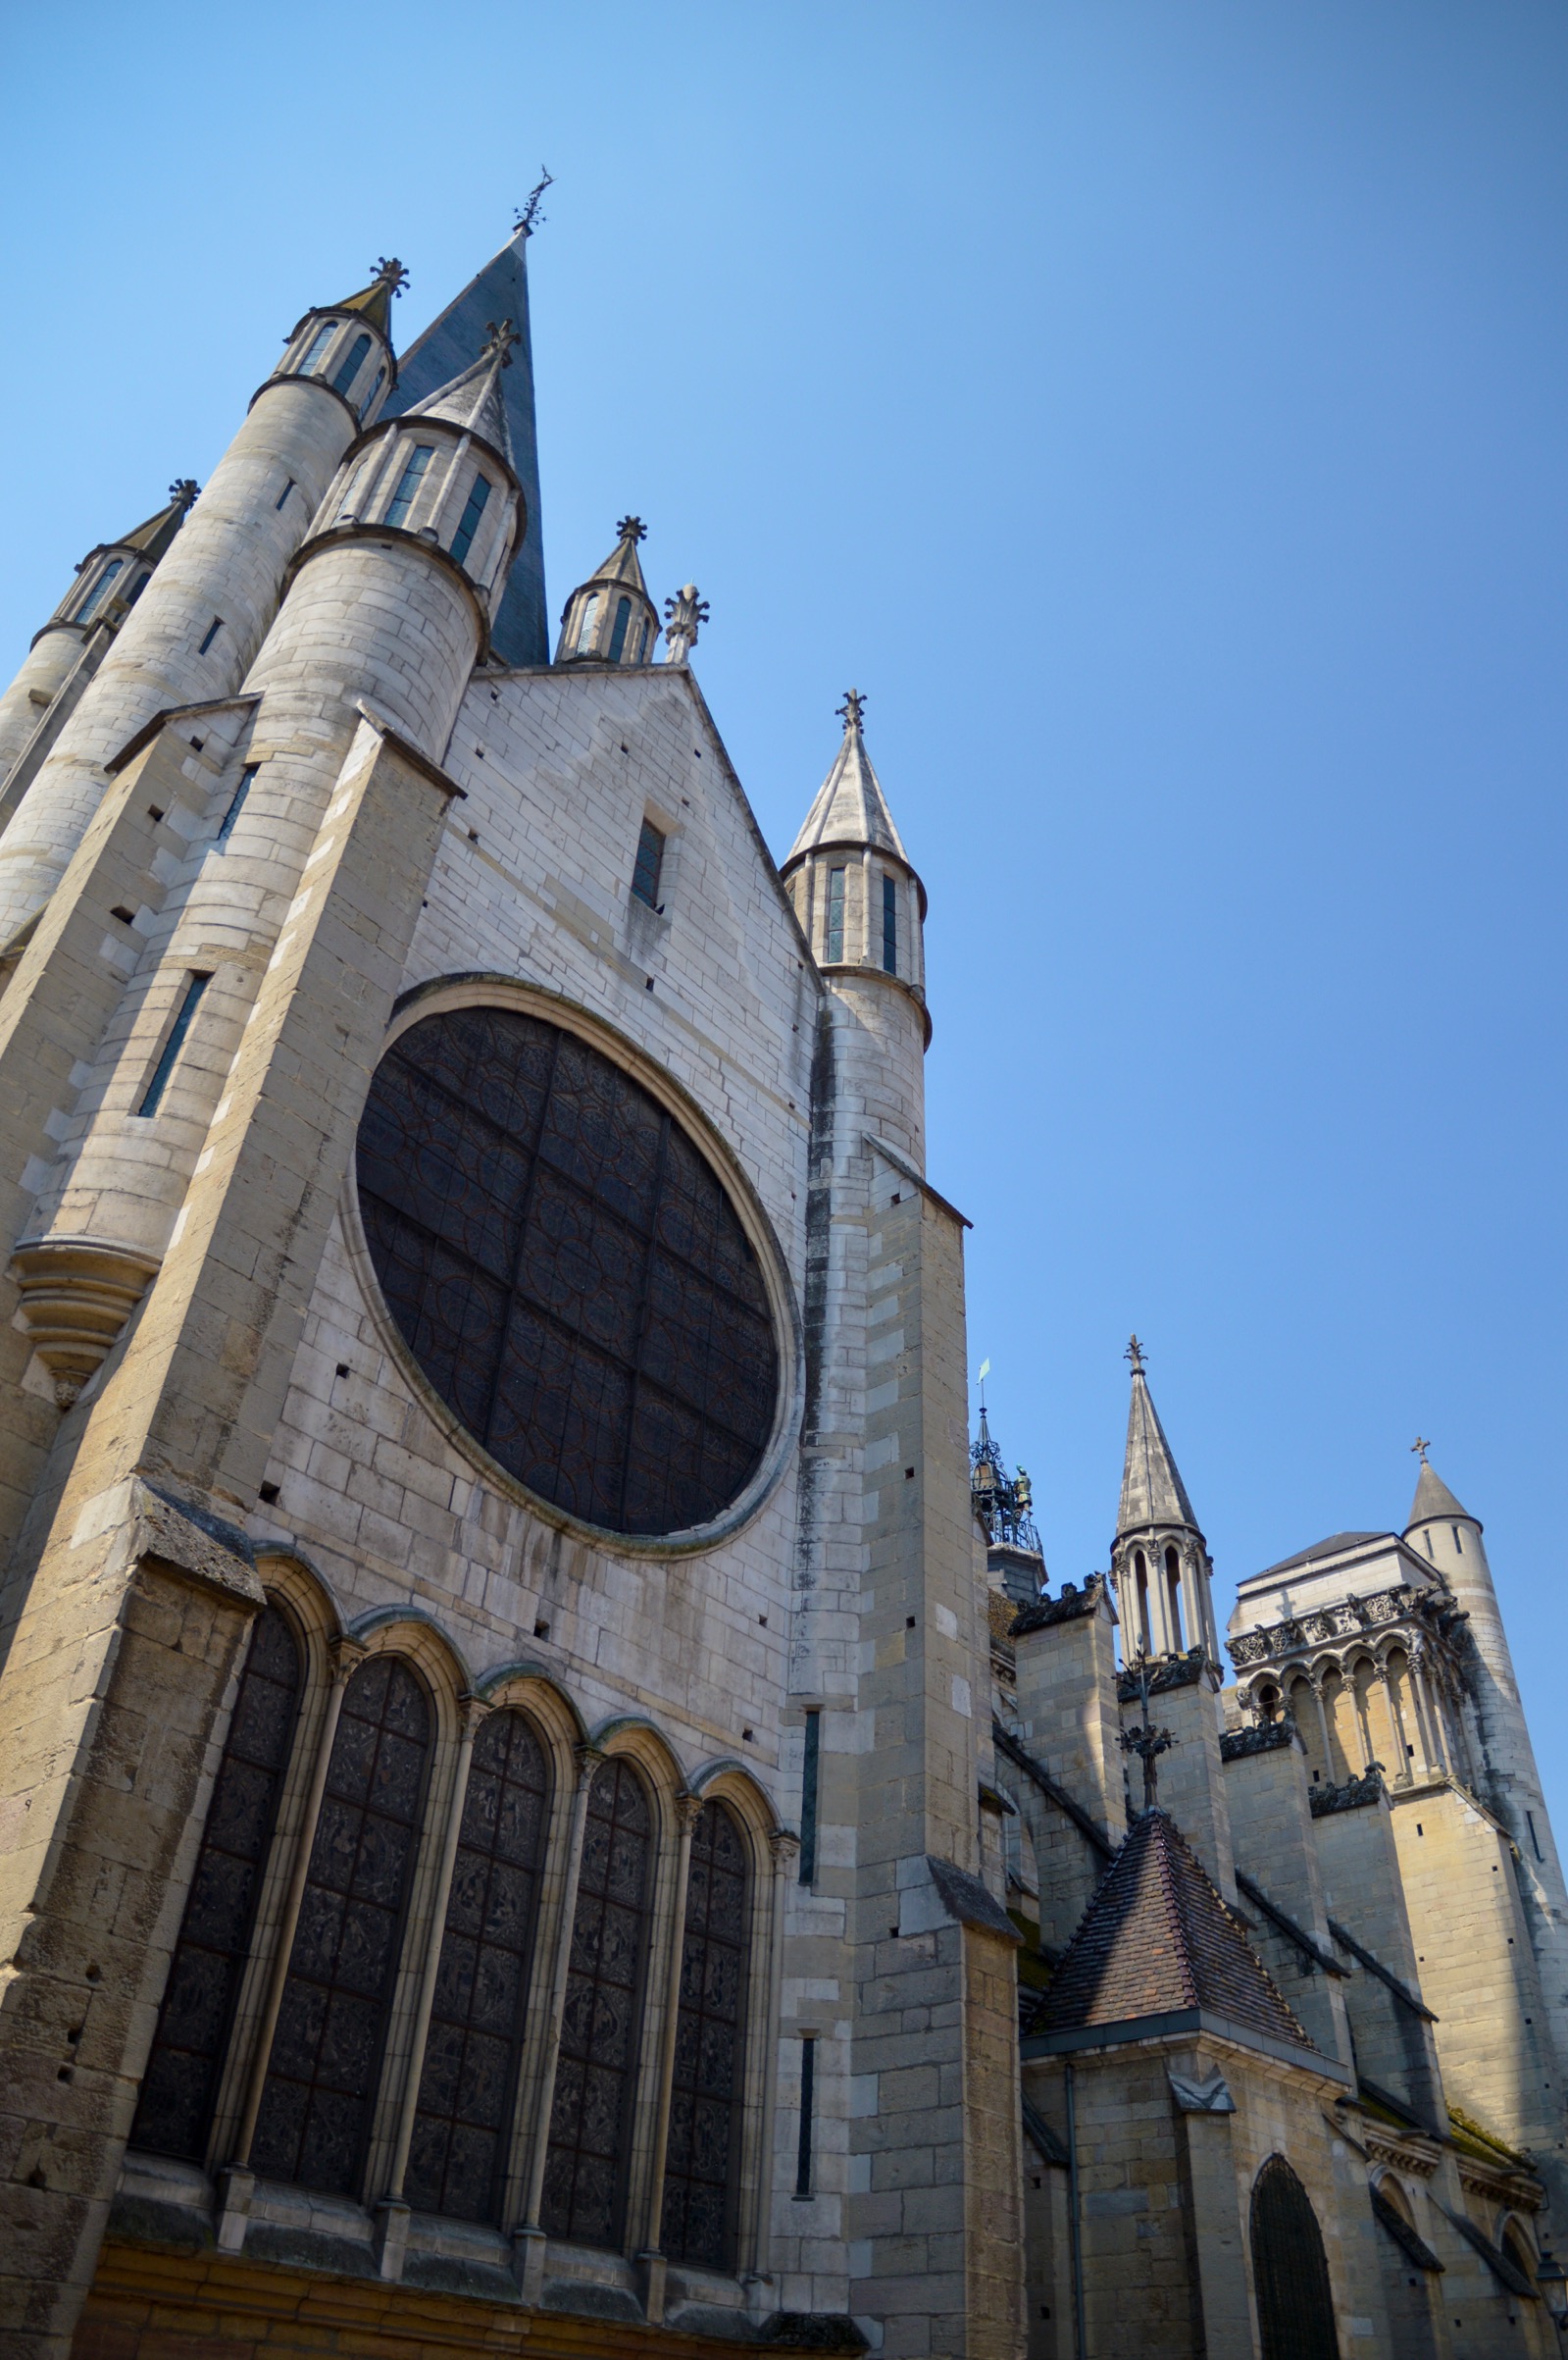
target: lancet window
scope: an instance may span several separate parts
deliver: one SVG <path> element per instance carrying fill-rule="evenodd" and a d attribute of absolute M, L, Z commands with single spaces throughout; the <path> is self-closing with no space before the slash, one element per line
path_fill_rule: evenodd
<path fill-rule="evenodd" d="M 324 1626 L 300 1604 L 309 1587 L 298 1573 L 256 1618 L 246 1647 L 132 2132 L 132 2147 L 221 2175 L 231 2161 L 253 2174 L 265 2208 L 269 2183 L 289 2182 L 371 2208 L 390 2197 L 430 2215 L 515 2232 L 537 2189 L 536 2220 L 550 2236 L 628 2253 L 655 2244 L 674 2260 L 715 2271 L 740 2270 L 761 2217 L 759 2135 L 768 1977 L 756 1971 L 758 1827 L 741 1802 L 683 1799 L 657 1752 L 587 1755 L 591 1782 L 574 1798 L 572 1713 L 541 1684 L 533 1702 L 465 1700 L 427 1637 L 404 1655 L 388 1635 L 329 1683 Z M 682 1813 L 692 1814 L 680 1935 L 673 1921 Z"/>
<path fill-rule="evenodd" d="M 333 390 L 346 396 L 371 349 L 371 336 L 362 333 L 353 342 L 331 381 Z"/>

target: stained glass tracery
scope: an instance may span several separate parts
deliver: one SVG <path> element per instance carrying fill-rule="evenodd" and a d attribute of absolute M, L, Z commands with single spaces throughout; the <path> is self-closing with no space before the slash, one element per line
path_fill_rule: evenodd
<path fill-rule="evenodd" d="M 546 1758 L 531 1725 L 520 1712 L 490 1714 L 475 1738 L 405 2185 L 407 2199 L 418 2208 L 477 2221 L 496 2218 L 521 2047 L 549 1796 Z"/>
<path fill-rule="evenodd" d="M 588 1803 L 555 2084 L 541 2212 L 541 2225 L 554 2236 L 606 2247 L 617 2244 L 623 2228 L 625 2174 L 635 2090 L 653 1836 L 649 1800 L 635 1772 L 625 1760 L 612 1760 L 595 1772 Z"/>
<path fill-rule="evenodd" d="M 162 2154 L 201 2161 L 210 2129 L 221 2064 L 248 1950 L 261 1881 L 296 1719 L 302 1672 L 301 1649 L 283 1612 L 268 1604 L 253 1627 L 135 2118 L 131 2144 Z"/>
<path fill-rule="evenodd" d="M 506 1469 L 557 1507 L 612 1530 L 652 1536 L 709 1522 L 755 1475 L 773 1423 L 779 1381 L 778 1352 L 758 1258 L 711 1166 L 664 1106 L 621 1068 L 571 1032 L 512 1009 L 472 1007 L 426 1018 L 400 1037 L 376 1072 L 357 1148 L 360 1199 L 368 1246 L 390 1311 L 422 1369 L 449 1408 Z"/>
<path fill-rule="evenodd" d="M 733 2196 L 737 2170 L 748 1935 L 749 1879 L 743 1840 L 732 1815 L 718 1802 L 705 1805 L 693 1829 L 684 1926 L 661 2244 L 670 2258 L 716 2269 L 732 2266 L 733 2244 Z"/>
<path fill-rule="evenodd" d="M 387 1653 L 365 1661 L 349 1679 L 335 1735 L 251 2157 L 258 2173 L 330 2193 L 358 2194 L 400 1950 L 404 1915 L 417 1848 L 430 1733 L 430 1706 L 420 1680 L 403 1660 Z"/>

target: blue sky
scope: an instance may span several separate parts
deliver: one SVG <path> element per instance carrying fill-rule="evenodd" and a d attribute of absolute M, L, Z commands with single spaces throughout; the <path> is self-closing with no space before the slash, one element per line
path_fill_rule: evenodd
<path fill-rule="evenodd" d="M 414 273 L 397 324 L 405 343 L 502 239 L 542 160 L 557 177 L 531 255 L 548 588 L 555 611 L 635 507 L 657 594 L 694 577 L 714 608 L 695 665 L 775 851 L 783 853 L 834 752 L 843 687 L 868 691 L 868 741 L 931 898 L 930 1172 L 970 1214 L 971 1367 L 988 1354 L 997 1436 L 1033 1472 L 1053 1578 L 1103 1566 L 1115 1510 L 1133 1325 L 1229 1599 L 1234 1580 L 1337 1528 L 1403 1523 L 1420 1428 L 1445 1480 L 1484 1520 L 1550 1790 L 1568 1804 L 1561 1512 L 1564 1347 L 1562 976 L 1568 17 L 1544 0 L 1067 0 L 1063 5 L 504 8 L 87 6 L 9 14 L 3 118 L 9 564 L 0 575 L 0 663 L 9 668 L 89 546 L 150 511 L 175 474 L 207 475 L 293 320 L 396 250 Z"/>

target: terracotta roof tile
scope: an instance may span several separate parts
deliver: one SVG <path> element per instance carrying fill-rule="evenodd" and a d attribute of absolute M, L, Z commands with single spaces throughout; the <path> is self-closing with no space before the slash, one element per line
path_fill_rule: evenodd
<path fill-rule="evenodd" d="M 1074 2029 L 1199 2008 L 1274 2039 L 1310 2049 L 1309 2039 L 1247 1942 L 1244 1933 L 1169 1815 L 1157 1807 L 1141 1813 L 1104 1874 L 1052 1980 L 1044 2007 L 1033 2027 L 1037 2033 Z"/>

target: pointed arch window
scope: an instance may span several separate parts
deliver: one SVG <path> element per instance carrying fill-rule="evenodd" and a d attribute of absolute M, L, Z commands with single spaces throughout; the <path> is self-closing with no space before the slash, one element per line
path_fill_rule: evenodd
<path fill-rule="evenodd" d="M 544 1752 L 531 1722 L 516 1710 L 489 1715 L 475 1738 L 404 2193 L 415 2207 L 473 2221 L 496 2220 L 506 2161 L 506 2136 L 515 2093 L 536 1915 L 538 1877 L 548 1817 L 549 1777 Z"/>
<path fill-rule="evenodd" d="M 602 1764 L 590 1790 L 558 2059 L 540 2223 L 554 2236 L 599 2246 L 615 2246 L 623 2233 L 625 2179 L 635 2088 L 653 1839 L 651 1810 L 640 1779 L 625 1759 Z"/>
<path fill-rule="evenodd" d="M 1152 1639 L 1149 1607 L 1147 1565 L 1144 1552 L 1140 1549 L 1135 1552 L 1135 1625 L 1139 1655 L 1147 1655 L 1151 1650 Z"/>
<path fill-rule="evenodd" d="M 467 558 L 489 496 L 491 488 L 489 481 L 481 475 L 476 477 L 460 519 L 450 551 L 454 560 L 460 564 Z"/>
<path fill-rule="evenodd" d="M 362 333 L 356 337 L 331 381 L 332 389 L 342 395 L 346 396 L 371 349 L 371 336 L 367 333 Z"/>
<path fill-rule="evenodd" d="M 433 454 L 433 446 L 421 445 L 412 451 L 401 473 L 384 520 L 388 527 L 403 527 L 412 508 Z"/>
<path fill-rule="evenodd" d="M 252 2151 L 257 2172 L 326 2192 L 348 2195 L 358 2193 L 390 2010 L 424 1796 L 430 1735 L 430 1709 L 424 1686 L 406 1662 L 387 1653 L 362 1663 L 347 1685 L 333 1746 Z"/>
<path fill-rule="evenodd" d="M 1164 1554 L 1164 1561 L 1170 1632 L 1174 1646 L 1179 1651 L 1187 1644 L 1183 1629 L 1181 1572 L 1179 1552 L 1174 1545 L 1168 1545 Z"/>
<path fill-rule="evenodd" d="M 87 597 L 77 612 L 76 621 L 87 621 L 103 603 L 115 580 L 123 570 L 124 560 L 117 557 L 110 560 L 99 576 Z"/>
<path fill-rule="evenodd" d="M 661 2242 L 670 2259 L 718 2270 L 733 2266 L 748 1956 L 749 1879 L 744 1841 L 733 1816 L 718 1802 L 705 1805 L 693 1829 L 684 1927 Z"/>
<path fill-rule="evenodd" d="M 587 598 L 582 609 L 575 651 L 579 656 L 591 652 L 600 600 L 599 593 L 594 592 Z"/>
<path fill-rule="evenodd" d="M 338 323 L 332 320 L 318 330 L 299 364 L 299 374 L 311 374 L 315 372 L 337 330 Z"/>
<path fill-rule="evenodd" d="M 1250 2211 L 1250 2243 L 1262 2360 L 1340 2360 L 1330 2275 L 1320 2229 L 1304 2187 L 1283 2156 L 1275 2153 L 1265 2163 L 1253 2186 Z"/>
<path fill-rule="evenodd" d="M 844 918 L 846 870 L 842 865 L 830 868 L 826 936 L 826 958 L 830 963 L 842 961 L 844 954 Z"/>
<path fill-rule="evenodd" d="M 132 2145 L 160 2154 L 200 2162 L 210 2130 L 218 2078 L 249 1946 L 261 1881 L 296 1719 L 303 1668 L 300 1645 L 283 1612 L 269 1604 L 252 1626 L 228 1736 L 211 1799 L 181 1929 L 176 1946 L 131 2134 Z"/>
<path fill-rule="evenodd" d="M 624 653 L 631 619 L 632 603 L 629 596 L 623 595 L 617 601 L 608 657 L 611 662 L 619 663 Z"/>

